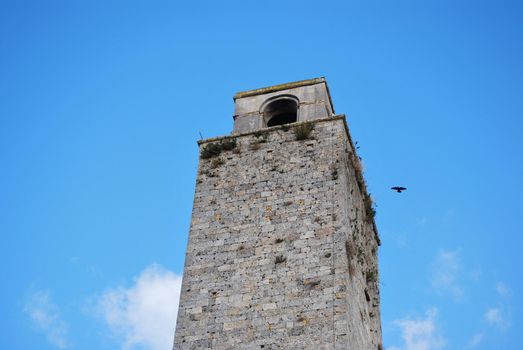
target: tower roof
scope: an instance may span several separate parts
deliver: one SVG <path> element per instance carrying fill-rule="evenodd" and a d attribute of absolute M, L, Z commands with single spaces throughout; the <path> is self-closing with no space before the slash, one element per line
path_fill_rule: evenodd
<path fill-rule="evenodd" d="M 320 78 L 315 78 L 275 85 L 267 87 L 250 90 L 245 91 L 236 93 L 233 98 L 235 100 L 241 98 L 253 96 L 258 95 L 286 90 L 295 88 L 300 87 L 323 83 L 327 84 L 327 83 L 324 77 L 318 77 Z M 330 100 L 330 94 L 329 97 Z"/>

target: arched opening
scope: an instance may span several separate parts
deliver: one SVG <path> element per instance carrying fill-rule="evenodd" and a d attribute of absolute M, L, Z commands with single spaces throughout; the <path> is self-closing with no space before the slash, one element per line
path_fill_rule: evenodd
<path fill-rule="evenodd" d="M 293 123 L 297 121 L 298 108 L 298 102 L 293 98 L 287 97 L 283 97 L 275 100 L 266 105 L 263 111 L 264 119 L 266 123 L 267 127 L 286 124 Z"/>

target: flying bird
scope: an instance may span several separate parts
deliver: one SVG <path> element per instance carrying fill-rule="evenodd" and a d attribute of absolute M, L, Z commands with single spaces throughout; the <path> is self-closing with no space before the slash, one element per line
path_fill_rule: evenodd
<path fill-rule="evenodd" d="M 391 187 L 391 189 L 397 191 L 399 193 L 400 193 L 408 188 L 403 187 L 400 187 L 396 186 L 397 187 Z"/>

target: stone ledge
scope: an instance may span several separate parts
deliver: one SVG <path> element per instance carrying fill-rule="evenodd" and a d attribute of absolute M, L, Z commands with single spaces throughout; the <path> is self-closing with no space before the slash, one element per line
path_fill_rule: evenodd
<path fill-rule="evenodd" d="M 241 133 L 222 136 L 215 137 L 201 140 L 198 140 L 197 143 L 200 146 L 204 144 L 213 142 L 241 137 L 256 134 L 264 133 L 285 128 L 291 128 L 297 125 L 308 123 L 315 123 L 326 122 L 334 120 L 343 120 L 344 122 L 347 135 L 349 135 L 347 126 L 345 118 L 345 114 L 341 114 L 325 118 L 306 121 L 301 121 L 293 123 L 264 128 L 245 132 Z"/>
<path fill-rule="evenodd" d="M 319 77 L 321 78 L 316 78 L 304 80 L 288 83 L 276 85 L 268 87 L 251 90 L 236 93 L 233 98 L 234 100 L 247 97 L 258 95 L 285 90 L 291 89 L 304 86 L 313 85 L 321 83 L 326 83 L 325 77 Z"/>

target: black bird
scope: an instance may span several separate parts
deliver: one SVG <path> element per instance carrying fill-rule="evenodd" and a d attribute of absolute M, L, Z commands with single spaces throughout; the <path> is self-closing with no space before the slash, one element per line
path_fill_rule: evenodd
<path fill-rule="evenodd" d="M 403 187 L 400 187 L 396 186 L 397 187 L 393 187 L 390 189 L 397 191 L 399 193 L 400 193 L 408 188 Z"/>

